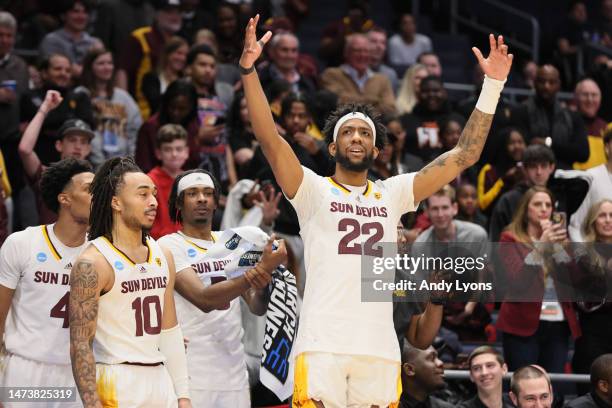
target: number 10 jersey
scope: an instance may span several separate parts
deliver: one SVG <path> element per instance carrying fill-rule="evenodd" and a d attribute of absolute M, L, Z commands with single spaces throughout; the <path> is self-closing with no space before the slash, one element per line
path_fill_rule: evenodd
<path fill-rule="evenodd" d="M 324 178 L 303 167 L 304 177 L 295 196 L 290 200 L 298 216 L 305 249 L 306 283 L 294 356 L 304 352 L 323 352 L 372 356 L 400 362 L 399 347 L 393 324 L 393 306 L 391 302 L 362 302 L 361 297 L 361 267 L 362 256 L 383 256 L 381 243 L 397 243 L 397 225 L 402 214 L 416 210 L 413 194 L 414 173 L 395 176 L 383 181 L 369 182 L 365 187 L 346 187 L 331 178 Z"/>

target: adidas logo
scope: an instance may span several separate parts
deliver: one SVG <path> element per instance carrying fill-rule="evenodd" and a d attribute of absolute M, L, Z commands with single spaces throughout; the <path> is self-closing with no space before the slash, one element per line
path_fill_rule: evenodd
<path fill-rule="evenodd" d="M 64 269 L 69 270 L 71 270 L 73 266 L 72 262 L 71 262 L 67 264 Z"/>

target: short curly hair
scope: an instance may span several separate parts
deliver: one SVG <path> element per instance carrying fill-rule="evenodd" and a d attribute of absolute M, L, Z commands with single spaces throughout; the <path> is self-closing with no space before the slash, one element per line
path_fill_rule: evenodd
<path fill-rule="evenodd" d="M 65 191 L 66 187 L 71 183 L 73 177 L 78 174 L 86 172 L 93 172 L 92 166 L 88 161 L 72 158 L 68 158 L 52 164 L 43 171 L 40 182 L 40 187 L 43 203 L 53 212 L 58 213 L 59 209 L 58 195 Z"/>
<path fill-rule="evenodd" d="M 367 104 L 353 103 L 349 103 L 340 106 L 330 114 L 326 121 L 323 131 L 325 137 L 325 141 L 328 146 L 334 141 L 333 136 L 334 128 L 339 119 L 345 115 L 354 112 L 360 112 L 368 116 L 374 123 L 376 134 L 375 146 L 379 149 L 383 149 L 387 142 L 387 131 L 385 126 L 383 125 L 380 113 L 371 105 Z"/>

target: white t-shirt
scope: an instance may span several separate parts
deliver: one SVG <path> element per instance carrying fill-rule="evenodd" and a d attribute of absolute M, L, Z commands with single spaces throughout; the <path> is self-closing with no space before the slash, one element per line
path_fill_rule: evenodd
<path fill-rule="evenodd" d="M 67 247 L 54 235 L 53 224 L 33 227 L 14 233 L 7 238 L 0 251 L 0 284 L 10 289 L 15 289 L 5 328 L 5 345 L 8 352 L 36 361 L 53 364 L 70 364 L 69 349 L 69 318 L 68 314 L 69 284 L 72 262 L 85 246 Z"/>
<path fill-rule="evenodd" d="M 158 244 L 150 237 L 147 242 L 149 249 L 146 262 L 137 264 L 118 249 L 104 237 L 99 237 L 91 242 L 105 258 L 114 271 L 114 284 L 110 291 L 100 296 L 98 310 L 97 326 L 93 344 L 95 362 L 107 364 L 134 363 L 151 364 L 165 361 L 165 357 L 159 350 L 159 346 L 164 306 L 164 296 L 169 276 L 169 269 L 167 261 Z"/>
<path fill-rule="evenodd" d="M 198 390 L 223 391 L 242 390 L 248 387 L 248 378 L 244 348 L 241 340 L 244 333 L 241 322 L 240 301 L 236 299 L 232 300 L 224 310 L 214 310 L 208 313 L 203 312 L 175 291 L 175 301 L 178 320 L 184 336 L 190 340 L 187 349 L 187 358 L 191 389 Z M 207 241 L 186 236 L 181 231 L 160 238 L 159 243 L 172 252 L 178 275 L 188 268 L 193 268 L 205 287 L 226 279 L 224 271 L 225 261 L 207 257 L 207 251 L 223 233 L 213 231 L 213 241 Z"/>
<path fill-rule="evenodd" d="M 361 254 L 370 255 L 376 249 L 379 242 L 397 243 L 397 225 L 402 214 L 416 209 L 413 196 L 413 182 L 415 173 L 401 175 L 373 183 L 369 181 L 367 187 L 348 188 L 337 183 L 332 179 L 319 176 L 303 166 L 304 175 L 303 180 L 294 198 L 290 200 L 298 216 L 305 248 L 306 284 L 294 356 L 306 351 L 374 356 L 400 362 L 400 353 L 392 317 L 393 307 L 392 302 L 361 302 Z"/>

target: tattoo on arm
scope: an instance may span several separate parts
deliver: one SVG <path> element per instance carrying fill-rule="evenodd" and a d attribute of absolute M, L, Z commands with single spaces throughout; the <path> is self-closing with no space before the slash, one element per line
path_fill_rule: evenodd
<path fill-rule="evenodd" d="M 74 378 L 85 407 L 95 407 L 99 400 L 97 393 L 96 380 L 96 369 L 92 346 L 95 333 L 98 310 L 98 298 L 97 294 L 98 276 L 91 261 L 87 260 L 79 260 L 72 271 L 69 309 L 70 327 L 70 354 Z"/>
<path fill-rule="evenodd" d="M 475 108 L 464 128 L 457 144 L 459 151 L 454 157 L 456 165 L 461 168 L 465 168 L 478 160 L 482 151 L 493 120 L 494 115 L 483 113 Z"/>

